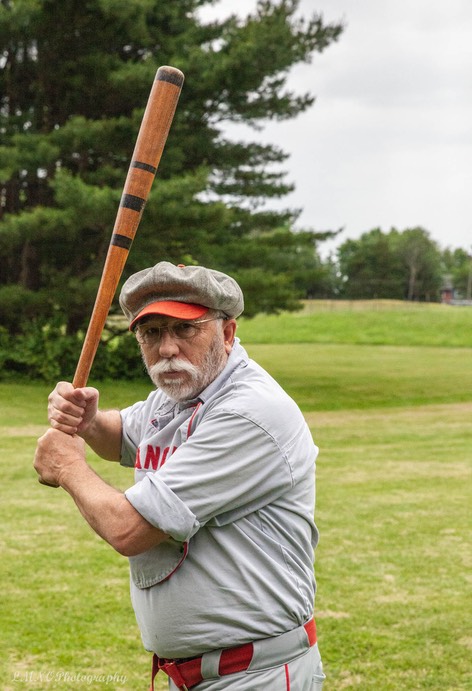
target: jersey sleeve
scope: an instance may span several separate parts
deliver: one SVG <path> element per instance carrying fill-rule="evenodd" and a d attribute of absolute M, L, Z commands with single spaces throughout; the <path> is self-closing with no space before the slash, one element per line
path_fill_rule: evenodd
<path fill-rule="evenodd" d="M 156 512 L 168 489 L 172 492 L 176 499 L 194 518 L 193 529 L 210 522 L 216 525 L 224 525 L 255 511 L 271 502 L 288 490 L 305 474 L 314 470 L 316 451 L 309 432 L 301 415 L 280 422 L 277 430 L 273 433 L 239 411 L 219 409 L 209 412 L 189 439 L 177 449 L 161 469 L 146 476 L 146 481 L 137 484 L 126 494 L 138 511 L 155 525 L 152 514 Z"/>

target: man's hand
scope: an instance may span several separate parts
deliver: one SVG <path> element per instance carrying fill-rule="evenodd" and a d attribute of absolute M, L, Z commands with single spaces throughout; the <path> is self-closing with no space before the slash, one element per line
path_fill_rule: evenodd
<path fill-rule="evenodd" d="M 74 388 L 72 384 L 67 382 L 59 382 L 49 396 L 48 401 L 48 417 L 51 427 L 55 429 L 70 435 L 78 434 L 82 435 L 95 419 L 98 409 L 98 404 L 99 394 L 98 390 L 92 387 Z"/>
<path fill-rule="evenodd" d="M 122 429 L 120 412 L 116 410 L 101 411 L 98 409 L 99 391 L 92 387 L 75 388 L 70 382 L 59 382 L 49 396 L 48 401 L 48 419 L 52 428 L 69 435 L 79 435 L 102 458 L 112 461 L 119 461 L 121 454 L 121 439 Z"/>
<path fill-rule="evenodd" d="M 38 441 L 34 462 L 34 467 L 39 476 L 39 480 L 42 484 L 46 484 L 55 487 L 61 486 L 64 476 L 73 471 L 80 466 L 86 466 L 85 453 L 85 443 L 80 437 L 49 428 L 46 432 Z"/>

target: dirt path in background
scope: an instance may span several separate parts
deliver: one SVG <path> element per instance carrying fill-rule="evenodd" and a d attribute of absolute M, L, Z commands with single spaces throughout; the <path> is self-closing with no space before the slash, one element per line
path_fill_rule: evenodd
<path fill-rule="evenodd" d="M 346 424 L 367 421 L 371 424 L 394 419 L 417 423 L 424 418 L 442 420 L 447 414 L 449 425 L 451 420 L 451 415 L 459 418 L 472 415 L 472 402 L 449 404 L 433 404 L 429 405 L 366 409 L 360 410 L 318 411 L 306 412 L 304 416 L 310 426 L 323 427 L 337 426 L 341 420 Z"/>
<path fill-rule="evenodd" d="M 39 437 L 43 435 L 47 428 L 47 425 L 25 425 L 27 426 L 4 427 L 0 427 L 0 437 Z"/>

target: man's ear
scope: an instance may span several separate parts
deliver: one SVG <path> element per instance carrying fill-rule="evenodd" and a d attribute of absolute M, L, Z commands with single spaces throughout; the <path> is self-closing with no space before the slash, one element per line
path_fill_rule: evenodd
<path fill-rule="evenodd" d="M 230 319 L 223 322 L 224 324 L 223 332 L 224 334 L 224 341 L 225 349 L 228 354 L 230 353 L 233 346 L 235 334 L 237 328 L 237 324 L 235 319 Z"/>

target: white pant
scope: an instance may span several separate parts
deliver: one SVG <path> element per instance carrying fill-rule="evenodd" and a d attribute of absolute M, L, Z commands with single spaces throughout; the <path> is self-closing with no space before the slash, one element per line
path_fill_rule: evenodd
<path fill-rule="evenodd" d="M 322 665 L 317 643 L 308 650 L 288 663 L 261 670 L 247 671 L 204 680 L 194 687 L 195 691 L 322 691 L 323 681 L 325 677 L 322 670 Z M 176 691 L 178 687 L 169 678 L 169 687 L 170 691 Z"/>

